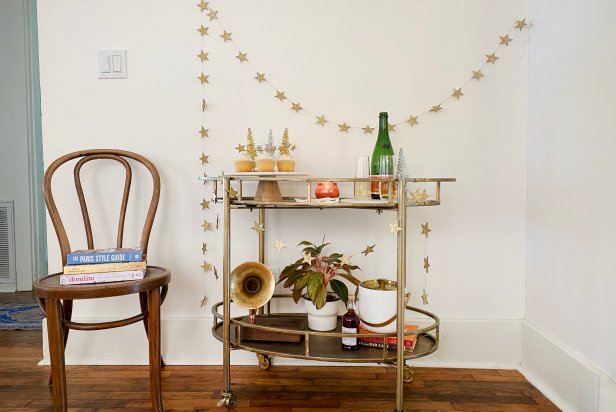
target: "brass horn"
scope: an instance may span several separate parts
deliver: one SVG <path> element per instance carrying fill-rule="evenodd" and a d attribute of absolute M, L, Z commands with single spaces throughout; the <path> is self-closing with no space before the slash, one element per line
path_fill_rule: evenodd
<path fill-rule="evenodd" d="M 272 297 L 274 293 L 275 284 L 275 280 L 274 276 L 269 268 L 263 264 L 258 262 L 245 262 L 236 267 L 230 274 L 230 290 L 231 298 L 238 306 L 251 310 L 251 320 L 254 320 L 254 310 L 266 304 Z"/>

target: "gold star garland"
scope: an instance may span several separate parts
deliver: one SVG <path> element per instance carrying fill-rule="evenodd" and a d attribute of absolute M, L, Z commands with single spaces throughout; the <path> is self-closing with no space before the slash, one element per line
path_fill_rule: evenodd
<path fill-rule="evenodd" d="M 209 6 L 209 2 L 202 2 L 196 5 L 203 11 L 207 11 L 211 22 L 215 22 L 222 31 L 221 37 L 224 42 L 232 44 L 238 53 L 236 57 L 240 63 L 246 62 L 252 69 L 255 79 L 259 84 L 264 83 L 274 91 L 273 97 L 298 114 L 305 113 L 315 119 L 314 123 L 322 127 L 328 124 L 335 125 L 339 133 L 348 134 L 350 130 L 359 131 L 363 134 L 373 134 L 375 129 L 368 124 L 364 127 L 359 125 L 352 125 L 344 121 L 340 122 L 326 119 L 324 114 L 319 115 L 315 112 L 302 106 L 300 101 L 289 98 L 283 90 L 275 86 L 266 78 L 266 74 L 258 70 L 247 57 L 248 53 L 243 52 L 232 38 L 232 32 L 228 32 L 223 26 L 218 15 L 220 11 L 215 11 Z M 451 102 L 458 102 L 464 94 L 463 90 L 473 81 L 477 84 L 485 75 L 483 71 L 488 64 L 494 65 L 499 57 L 495 55 L 501 47 L 508 47 L 513 40 L 510 36 L 517 30 L 521 31 L 529 26 L 525 18 L 516 20 L 504 36 L 499 36 L 500 41 L 490 54 L 486 54 L 486 61 L 476 70 L 472 70 L 467 81 L 458 87 L 453 89 L 453 93 L 438 104 L 434 105 L 429 109 L 409 115 L 409 119 L 389 124 L 389 132 L 396 132 L 396 126 L 405 125 L 412 127 L 420 124 L 420 119 L 429 114 L 440 114 L 444 109 L 444 105 Z M 203 37 L 203 26 L 199 30 Z M 200 80 L 207 83 L 210 79 Z M 207 27 L 205 32 L 207 36 Z"/>
<path fill-rule="evenodd" d="M 211 81 L 208 71 L 207 63 L 209 63 L 209 53 L 206 48 L 206 40 L 210 35 L 210 30 L 209 23 L 217 19 L 218 12 L 210 9 L 209 1 L 201 0 L 196 5 L 199 9 L 201 16 L 201 21 L 200 25 L 197 29 L 198 34 L 201 38 L 201 46 L 196 56 L 201 64 L 201 69 L 197 78 L 201 88 L 201 98 L 199 103 L 202 115 L 201 126 L 196 132 L 204 144 L 210 140 L 210 129 L 206 127 L 207 115 L 206 117 L 207 104 L 205 97 L 205 88 L 209 86 Z M 203 198 L 200 204 L 203 215 L 203 223 L 201 224 L 203 235 L 201 250 L 203 263 L 200 267 L 202 272 L 202 287 L 203 297 L 200 302 L 201 307 L 207 306 L 208 301 L 206 275 L 212 273 L 217 281 L 218 278 L 218 272 L 216 268 L 216 264 L 211 261 L 210 254 L 215 258 L 214 248 L 208 248 L 208 243 L 207 236 L 208 232 L 218 229 L 218 215 L 215 222 L 207 220 L 210 209 L 210 200 L 206 200 L 212 196 L 208 191 L 207 183 L 204 181 Z M 202 151 L 198 158 L 203 168 L 203 175 L 206 176 L 206 168 L 210 162 L 210 156 L 206 151 Z"/>
<path fill-rule="evenodd" d="M 425 245 L 423 263 L 423 268 L 425 272 L 424 277 L 424 286 L 423 291 L 421 296 L 423 305 L 428 305 L 427 281 L 428 277 L 429 269 L 430 266 L 428 252 L 428 234 L 432 231 L 429 227 L 429 223 L 427 221 L 425 224 L 421 224 L 421 235 L 425 236 Z"/>

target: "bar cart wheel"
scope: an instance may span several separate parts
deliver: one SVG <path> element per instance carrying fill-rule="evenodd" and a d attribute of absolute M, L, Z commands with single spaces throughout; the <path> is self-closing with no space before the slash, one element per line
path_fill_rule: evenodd
<path fill-rule="evenodd" d="M 414 377 L 414 369 L 412 366 L 404 365 L 403 378 L 403 379 L 405 383 L 409 383 L 413 381 Z"/>
<path fill-rule="evenodd" d="M 236 396 L 232 391 L 228 391 L 228 392 L 223 390 L 221 393 L 222 398 L 217 404 L 218 407 L 224 407 L 228 409 L 234 408 L 236 406 L 237 402 Z"/>
<path fill-rule="evenodd" d="M 270 356 L 263 354 L 257 354 L 259 365 L 262 370 L 268 370 L 271 365 L 271 360 Z"/>

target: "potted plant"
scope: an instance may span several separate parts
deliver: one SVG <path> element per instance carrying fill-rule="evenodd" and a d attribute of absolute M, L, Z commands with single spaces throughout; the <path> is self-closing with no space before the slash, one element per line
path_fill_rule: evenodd
<path fill-rule="evenodd" d="M 292 288 L 293 299 L 297 304 L 302 296 L 306 301 L 305 305 L 308 315 L 308 321 L 310 329 L 323 331 L 335 329 L 339 299 L 347 305 L 349 292 L 346 284 L 335 277 L 339 277 L 347 280 L 356 286 L 361 282 L 353 276 L 352 271 L 360 268 L 351 264 L 339 253 L 323 254 L 323 249 L 330 244 L 322 242 L 319 246 L 307 241 L 303 241 L 298 244 L 306 247 L 302 250 L 303 256 L 295 262 L 285 267 L 281 273 L 278 283 L 283 283 L 283 287 Z"/>

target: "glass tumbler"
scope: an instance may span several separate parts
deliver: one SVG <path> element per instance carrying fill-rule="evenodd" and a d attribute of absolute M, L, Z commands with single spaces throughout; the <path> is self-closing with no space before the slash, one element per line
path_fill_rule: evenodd
<path fill-rule="evenodd" d="M 367 179 L 370 177 L 370 167 L 369 156 L 361 156 L 356 159 L 355 176 L 356 178 L 360 178 Z M 355 199 L 371 199 L 370 181 L 366 181 L 364 182 L 355 182 L 354 187 L 354 195 Z"/>
<path fill-rule="evenodd" d="M 388 178 L 390 179 L 394 177 L 395 162 L 394 155 L 382 155 L 379 160 L 379 177 L 382 179 Z M 395 183 L 391 182 L 384 181 L 380 181 L 380 195 L 382 199 L 390 198 L 390 197 L 395 195 Z"/>

